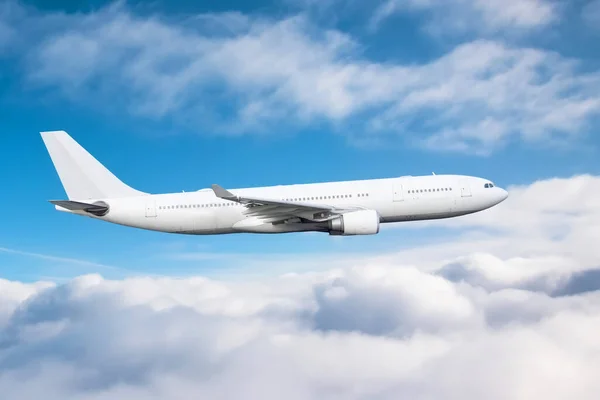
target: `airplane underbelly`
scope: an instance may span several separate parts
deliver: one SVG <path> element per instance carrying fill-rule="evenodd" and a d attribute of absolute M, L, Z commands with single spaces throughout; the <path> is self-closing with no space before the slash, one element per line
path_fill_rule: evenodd
<path fill-rule="evenodd" d="M 417 198 L 408 200 L 401 203 L 395 203 L 394 215 L 384 218 L 384 222 L 393 222 L 408 221 L 435 218 L 441 218 L 446 215 L 450 216 L 457 211 L 457 206 L 455 198 L 446 197 L 433 199 L 421 198 Z"/>
<path fill-rule="evenodd" d="M 160 215 L 155 221 L 155 229 L 175 233 L 191 233 L 198 232 L 203 233 L 214 232 L 217 227 L 217 220 L 214 214 L 210 213 L 191 213 L 190 214 L 182 213 L 178 215 Z"/>
<path fill-rule="evenodd" d="M 206 232 L 215 231 L 218 227 L 218 222 L 217 217 L 215 213 L 203 213 L 201 214 L 194 215 L 193 222 L 191 229 L 195 232 L 201 232 L 199 233 Z"/>

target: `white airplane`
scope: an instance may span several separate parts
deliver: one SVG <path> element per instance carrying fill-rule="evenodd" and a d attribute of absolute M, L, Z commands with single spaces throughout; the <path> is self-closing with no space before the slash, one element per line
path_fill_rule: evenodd
<path fill-rule="evenodd" d="M 58 210 L 127 226 L 163 232 L 200 235 L 238 233 L 280 233 L 310 231 L 325 232 L 331 235 L 370 235 L 379 233 L 381 223 L 448 218 L 478 212 L 497 205 L 508 197 L 508 193 L 489 180 L 476 177 L 454 175 L 406 176 L 394 178 L 248 188 L 227 190 L 216 184 L 211 188 L 188 193 L 150 194 L 133 189 L 122 182 L 83 148 L 64 131 L 52 131 L 41 134 L 69 200 L 51 201 Z"/>

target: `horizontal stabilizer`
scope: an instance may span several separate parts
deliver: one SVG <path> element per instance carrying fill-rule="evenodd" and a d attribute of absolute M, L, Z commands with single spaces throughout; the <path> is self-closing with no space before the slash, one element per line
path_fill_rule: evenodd
<path fill-rule="evenodd" d="M 101 216 L 105 215 L 110 210 L 107 204 L 101 203 L 93 204 L 81 202 L 64 200 L 59 200 L 57 201 L 50 201 L 50 203 L 68 210 L 71 211 L 84 211 L 97 216 Z"/>

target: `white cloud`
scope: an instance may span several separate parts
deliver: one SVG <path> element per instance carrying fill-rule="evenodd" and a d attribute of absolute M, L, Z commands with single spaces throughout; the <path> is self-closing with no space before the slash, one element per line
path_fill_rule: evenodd
<path fill-rule="evenodd" d="M 95 276 L 81 277 L 65 285 L 48 288 L 28 297 L 0 328 L 2 355 L 0 359 L 0 388 L 6 400 L 32 398 L 43 393 L 46 399 L 163 398 L 182 396 L 241 398 L 249 395 L 266 399 L 288 397 L 301 399 L 324 398 L 396 398 L 410 394 L 414 398 L 430 398 L 442 394 L 464 398 L 512 398 L 525 391 L 553 400 L 573 390 L 581 399 L 591 398 L 597 385 L 597 358 L 591 350 L 600 344 L 594 332 L 600 326 L 598 293 L 568 297 L 552 297 L 527 291 L 485 291 L 413 269 L 382 265 L 338 272 L 332 278 L 323 273 L 315 284 L 301 276 L 238 285 L 200 280 L 136 279 L 109 282 Z M 532 368 L 542 357 L 542 367 Z M 556 381 L 565 372 L 569 379 Z"/>
<path fill-rule="evenodd" d="M 525 30 L 546 26 L 556 21 L 558 17 L 558 8 L 555 2 L 550 0 L 409 0 L 388 0 L 377 8 L 371 22 L 372 26 L 376 26 L 394 14 L 412 11 L 426 11 L 432 14 L 432 18 L 425 28 L 431 33 L 438 35 L 476 31 L 485 34 Z"/>
<path fill-rule="evenodd" d="M 512 190 L 512 203 L 467 222 L 481 228 L 499 227 L 501 234 L 466 241 L 465 237 L 437 245 L 396 254 L 338 263 L 339 268 L 306 273 L 228 281 L 198 277 L 183 279 L 141 277 L 110 281 L 95 275 L 82 276 L 60 285 L 46 283 L 28 284 L 0 280 L 0 390 L 4 399 L 162 399 L 173 397 L 291 399 L 437 398 L 486 399 L 528 398 L 561 399 L 567 398 L 592 399 L 598 394 L 600 307 L 600 254 L 592 248 L 600 239 L 597 198 L 600 177 L 584 176 L 567 179 L 548 180 Z M 557 237 L 548 225 L 563 227 L 564 235 Z M 495 245 L 485 247 L 486 239 Z"/>
<path fill-rule="evenodd" d="M 600 111 L 600 74 L 580 73 L 577 62 L 548 51 L 510 47 L 495 41 L 476 41 L 459 46 L 436 60 L 421 65 L 371 61 L 362 54 L 360 43 L 344 32 L 316 27 L 303 15 L 277 20 L 233 14 L 211 14 L 180 20 L 135 15 L 119 4 L 90 14 L 48 16 L 38 26 L 48 26 L 40 43 L 32 45 L 28 63 L 28 81 L 42 87 L 57 88 L 74 101 L 101 109 L 126 110 L 143 118 L 177 120 L 191 128 L 230 133 L 292 130 L 326 121 L 335 130 L 356 142 L 404 140 L 434 149 L 488 153 L 512 140 L 522 139 L 539 143 L 555 140 L 568 140 L 586 132 L 592 120 Z"/>

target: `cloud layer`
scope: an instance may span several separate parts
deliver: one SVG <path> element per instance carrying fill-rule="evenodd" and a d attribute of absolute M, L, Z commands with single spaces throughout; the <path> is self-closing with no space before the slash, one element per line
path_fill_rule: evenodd
<path fill-rule="evenodd" d="M 361 39 L 340 30 L 316 26 L 305 13 L 281 18 L 232 13 L 195 15 L 186 19 L 134 13 L 123 5 L 117 4 L 92 13 L 71 15 L 34 13 L 12 24 L 34 26 L 40 33 L 31 39 L 25 60 L 27 82 L 35 87 L 51 89 L 80 104 L 120 113 L 123 109 L 140 118 L 176 121 L 190 129 L 223 133 L 252 133 L 276 130 L 292 131 L 325 123 L 334 131 L 348 136 L 355 143 L 402 141 L 432 149 L 489 153 L 511 141 L 522 140 L 543 143 L 572 139 L 588 132 L 591 123 L 600 111 L 600 74 L 582 71 L 578 62 L 546 50 L 513 47 L 496 40 L 474 40 L 462 44 L 433 60 L 414 60 L 409 63 L 374 61 L 366 57 Z M 547 3 L 531 1 L 528 6 L 501 6 L 483 1 L 485 13 L 512 23 L 526 24 L 521 8 L 553 10 Z M 488 8 L 502 8 L 503 14 Z"/>
<path fill-rule="evenodd" d="M 600 240 L 598 195 L 600 178 L 585 176 L 545 181 L 513 190 L 512 202 L 468 221 L 469 226 L 482 228 L 481 237 L 459 238 L 441 245 L 367 259 L 344 261 L 316 272 L 227 281 L 195 277 L 183 279 L 142 277 L 109 281 L 97 275 L 82 276 L 60 285 L 44 283 L 27 284 L 0 280 L 0 391 L 5 399 L 157 399 L 180 398 L 345 399 L 450 398 L 473 399 L 567 398 L 594 399 L 600 387 L 597 377 L 600 372 L 600 254 L 592 248 Z M 565 235 L 556 235 L 546 222 L 562 226 Z M 486 231 L 497 226 L 495 234 Z"/>
<path fill-rule="evenodd" d="M 64 285 L 42 289 L 20 284 L 17 307 L 2 312 L 10 315 L 0 327 L 0 388 L 5 399 L 30 399 L 41 396 L 50 399 L 156 399 L 180 397 L 245 398 L 249 395 L 266 399 L 287 398 L 301 399 L 368 398 L 391 399 L 409 395 L 417 399 L 441 396 L 502 399 L 529 396 L 558 400 L 576 392 L 579 399 L 592 399 L 598 388 L 598 340 L 600 292 L 558 294 L 517 288 L 490 289 L 473 283 L 467 273 L 461 283 L 411 267 L 377 265 L 330 272 L 321 275 L 285 277 L 269 281 L 235 285 L 198 278 L 183 280 L 138 278 L 122 281 L 107 281 L 95 275 L 78 278 Z M 0 282 L 3 304 L 6 300 L 6 288 L 19 284 Z M 472 259 L 482 270 L 488 268 L 484 259 Z"/>

